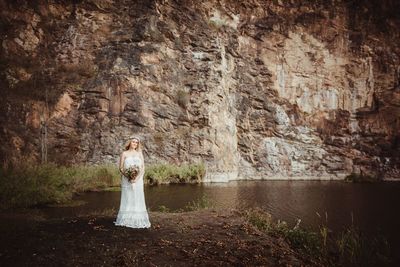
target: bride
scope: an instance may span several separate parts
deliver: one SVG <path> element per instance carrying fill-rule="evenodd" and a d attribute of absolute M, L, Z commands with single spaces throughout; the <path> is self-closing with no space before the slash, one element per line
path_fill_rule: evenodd
<path fill-rule="evenodd" d="M 126 143 L 125 148 L 120 157 L 119 168 L 122 175 L 121 186 L 121 198 L 119 211 L 116 220 L 114 224 L 118 226 L 124 226 L 134 228 L 149 228 L 151 225 L 146 208 L 144 193 L 144 184 L 143 180 L 144 174 L 144 161 L 140 139 L 138 137 L 134 137 Z M 130 182 L 124 174 L 126 169 L 133 165 L 139 166 L 139 172 L 135 180 Z"/>

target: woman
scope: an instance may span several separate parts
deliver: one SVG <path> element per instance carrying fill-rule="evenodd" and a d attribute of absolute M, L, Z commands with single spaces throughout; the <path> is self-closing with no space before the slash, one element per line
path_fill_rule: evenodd
<path fill-rule="evenodd" d="M 134 137 L 125 144 L 125 151 L 120 155 L 119 169 L 122 175 L 121 186 L 121 198 L 119 211 L 116 220 L 114 224 L 118 226 L 124 226 L 134 228 L 148 228 L 152 225 L 149 220 L 144 197 L 144 184 L 143 180 L 144 174 L 144 161 L 140 139 L 138 137 Z M 139 166 L 139 172 L 135 180 L 131 181 L 124 175 L 126 169 L 133 165 Z"/>

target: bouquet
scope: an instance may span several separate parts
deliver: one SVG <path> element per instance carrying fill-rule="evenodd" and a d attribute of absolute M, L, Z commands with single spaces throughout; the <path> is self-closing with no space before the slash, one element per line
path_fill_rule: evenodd
<path fill-rule="evenodd" d="M 129 182 L 134 182 L 137 177 L 139 173 L 139 166 L 135 165 L 131 165 L 133 166 L 128 167 L 125 172 L 125 176 L 127 177 Z"/>

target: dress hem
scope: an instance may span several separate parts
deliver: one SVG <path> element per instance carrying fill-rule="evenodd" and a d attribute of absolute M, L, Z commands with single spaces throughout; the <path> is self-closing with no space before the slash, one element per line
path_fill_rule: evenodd
<path fill-rule="evenodd" d="M 133 228 L 147 228 L 151 227 L 151 224 L 149 220 L 147 211 L 136 212 L 128 211 L 120 211 L 114 223 L 117 226 L 125 226 Z"/>
<path fill-rule="evenodd" d="M 114 221 L 114 225 L 116 226 L 120 226 L 134 228 L 150 228 L 151 226 L 150 222 L 149 224 L 144 223 L 146 224 L 137 224 L 126 222 L 123 221 L 119 222 Z"/>

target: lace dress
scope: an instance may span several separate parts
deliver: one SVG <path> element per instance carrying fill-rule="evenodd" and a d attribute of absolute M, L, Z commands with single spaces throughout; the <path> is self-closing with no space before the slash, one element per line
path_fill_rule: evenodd
<path fill-rule="evenodd" d="M 135 155 L 126 157 L 124 161 L 124 168 L 127 168 L 132 165 L 137 165 L 141 167 L 139 175 L 135 183 L 130 183 L 126 177 L 122 174 L 121 185 L 121 195 L 120 206 L 118 214 L 115 222 L 113 223 L 117 226 L 124 226 L 134 228 L 149 228 L 151 225 L 149 219 L 145 201 L 144 192 L 144 187 L 143 176 L 144 176 L 143 159 L 139 155 Z"/>

